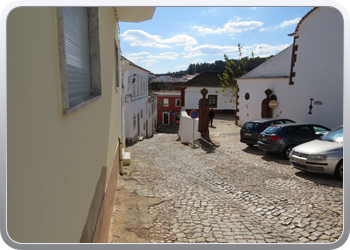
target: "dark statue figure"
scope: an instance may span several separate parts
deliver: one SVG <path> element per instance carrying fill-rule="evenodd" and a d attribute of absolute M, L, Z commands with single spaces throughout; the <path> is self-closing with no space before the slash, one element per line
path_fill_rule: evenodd
<path fill-rule="evenodd" d="M 201 94 L 204 96 L 199 100 L 199 119 L 198 132 L 200 132 L 202 137 L 207 140 L 210 140 L 209 135 L 209 129 L 208 125 L 209 121 L 209 101 L 206 97 L 208 90 L 204 88 L 201 90 Z"/>

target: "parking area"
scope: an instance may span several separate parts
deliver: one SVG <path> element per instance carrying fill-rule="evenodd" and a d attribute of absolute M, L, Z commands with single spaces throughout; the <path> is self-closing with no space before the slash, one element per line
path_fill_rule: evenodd
<path fill-rule="evenodd" d="M 270 155 L 260 150 L 256 146 L 250 147 L 240 142 L 239 127 L 234 124 L 234 117 L 226 115 L 215 119 L 209 134 L 221 145 L 215 149 L 195 148 L 181 144 L 176 134 L 159 133 L 151 138 L 138 143 L 129 148 L 132 156 L 131 166 L 133 170 L 130 174 L 129 186 L 137 196 L 131 196 L 132 199 L 141 199 L 158 198 L 159 202 L 149 207 L 148 211 L 153 220 L 150 226 L 140 225 L 147 233 L 144 237 L 145 242 L 188 243 L 315 243 L 328 243 L 337 241 L 342 234 L 343 226 L 343 183 L 330 176 L 319 174 L 304 173 L 292 167 L 288 161 L 277 155 Z M 119 234 L 112 242 L 123 242 Z M 116 213 L 114 225 L 118 225 L 118 218 L 121 214 Z"/>

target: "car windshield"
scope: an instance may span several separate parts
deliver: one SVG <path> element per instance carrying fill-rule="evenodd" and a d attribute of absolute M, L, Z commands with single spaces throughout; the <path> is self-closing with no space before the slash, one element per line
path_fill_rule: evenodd
<path fill-rule="evenodd" d="M 319 140 L 335 142 L 343 142 L 343 127 L 341 126 L 342 127 L 338 127 L 332 130 L 331 131 L 320 138 L 319 139 Z"/>
<path fill-rule="evenodd" d="M 247 122 L 247 124 L 246 122 L 242 128 L 245 129 L 250 130 L 257 131 L 259 127 L 259 123 L 251 122 Z"/>

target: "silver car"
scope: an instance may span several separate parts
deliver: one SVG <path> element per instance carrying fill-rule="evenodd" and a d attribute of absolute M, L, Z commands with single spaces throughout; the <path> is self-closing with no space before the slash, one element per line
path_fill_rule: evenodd
<path fill-rule="evenodd" d="M 293 167 L 304 171 L 318 173 L 324 173 L 328 174 L 333 175 L 338 179 L 343 180 L 343 126 L 339 126 L 318 139 L 305 143 L 293 148 L 290 155 L 290 162 Z"/>

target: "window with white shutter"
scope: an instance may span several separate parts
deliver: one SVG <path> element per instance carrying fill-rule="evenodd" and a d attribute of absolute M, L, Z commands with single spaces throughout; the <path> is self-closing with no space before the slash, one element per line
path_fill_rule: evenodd
<path fill-rule="evenodd" d="M 100 98 L 101 96 L 101 81 L 100 58 L 98 19 L 98 8 L 76 7 L 58 7 L 57 11 L 59 46 L 60 66 L 60 70 L 63 110 L 64 114 L 69 114 Z"/>

